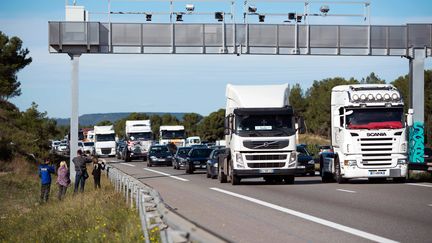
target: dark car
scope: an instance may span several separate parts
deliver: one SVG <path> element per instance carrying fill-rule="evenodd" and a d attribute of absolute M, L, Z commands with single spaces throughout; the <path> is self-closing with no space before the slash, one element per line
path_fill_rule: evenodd
<path fill-rule="evenodd" d="M 123 159 L 123 155 L 122 157 L 123 151 L 126 145 L 126 141 L 122 140 L 118 141 L 118 142 L 116 146 L 116 155 L 117 159 Z"/>
<path fill-rule="evenodd" d="M 218 175 L 218 167 L 219 155 L 224 154 L 226 149 L 225 148 L 223 149 L 214 149 L 211 153 L 208 160 L 207 161 L 206 167 L 207 173 L 206 171 L 207 178 L 209 178 L 216 179 Z"/>
<path fill-rule="evenodd" d="M 313 176 L 315 175 L 315 161 L 312 154 L 308 151 L 305 145 L 299 145 L 297 146 L 298 158 L 298 164 L 297 168 L 302 169 L 304 169 L 304 172 L 302 172 L 302 175 L 310 174 L 308 175 Z"/>
<path fill-rule="evenodd" d="M 172 166 L 172 153 L 171 153 L 166 145 L 154 145 L 150 147 L 149 154 L 149 158 L 147 166 L 150 167 L 154 165 L 161 165 Z"/>
<path fill-rule="evenodd" d="M 190 147 L 179 147 L 176 152 L 173 158 L 173 168 L 176 169 L 180 169 L 185 166 L 186 159 L 190 150 L 193 149 Z"/>
<path fill-rule="evenodd" d="M 200 169 L 206 169 L 206 164 L 210 154 L 213 150 L 208 148 L 193 148 L 189 151 L 185 166 L 186 172 L 187 173 L 192 174 L 195 170 Z"/>

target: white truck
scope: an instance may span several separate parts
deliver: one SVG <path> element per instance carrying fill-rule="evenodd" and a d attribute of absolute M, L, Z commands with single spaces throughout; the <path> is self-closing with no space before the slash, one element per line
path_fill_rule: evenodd
<path fill-rule="evenodd" d="M 110 126 L 94 126 L 95 140 L 95 152 L 97 156 L 107 156 L 111 157 L 115 156 L 116 152 L 115 132 L 112 125 L 108 125 Z"/>
<path fill-rule="evenodd" d="M 185 140 L 185 131 L 184 126 L 180 125 L 163 125 L 165 126 L 160 126 L 160 137 L 159 144 L 163 145 L 167 145 L 170 143 L 172 143 L 179 147 L 185 146 L 186 141 Z"/>
<path fill-rule="evenodd" d="M 353 178 L 367 178 L 371 180 L 391 178 L 397 182 L 404 182 L 407 174 L 407 128 L 404 117 L 404 103 L 399 91 L 393 85 L 383 84 L 361 84 L 357 85 L 342 85 L 334 87 L 331 94 L 331 122 L 332 142 L 334 154 L 327 159 L 320 160 L 322 182 L 328 182 L 335 179 L 339 184 Z"/>
<path fill-rule="evenodd" d="M 228 84 L 226 90 L 225 136 L 226 146 L 226 151 L 225 155 L 219 157 L 218 170 L 218 178 L 221 183 L 229 181 L 234 185 L 239 184 L 242 178 L 263 177 L 266 182 L 281 182 L 283 179 L 285 183 L 290 184 L 294 183 L 295 175 L 298 171 L 297 164 L 296 139 L 295 119 L 293 114 L 293 110 L 289 103 L 289 84 L 273 85 L 239 86 Z"/>
<path fill-rule="evenodd" d="M 185 146 L 199 145 L 201 144 L 201 140 L 199 136 L 191 136 L 193 137 L 188 137 L 186 138 L 186 142 Z"/>
<path fill-rule="evenodd" d="M 148 156 L 148 152 L 150 147 L 153 143 L 153 134 L 151 128 L 151 124 L 150 120 L 127 120 L 125 123 L 125 132 L 127 143 L 123 151 L 122 156 L 124 160 L 128 162 L 136 158 L 140 158 L 146 161 Z"/>

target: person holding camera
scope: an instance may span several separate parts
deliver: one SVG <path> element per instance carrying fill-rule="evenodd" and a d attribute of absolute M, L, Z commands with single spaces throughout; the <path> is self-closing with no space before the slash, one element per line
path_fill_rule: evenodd
<path fill-rule="evenodd" d="M 75 178 L 74 193 L 75 195 L 78 191 L 78 187 L 80 190 L 80 192 L 84 192 L 85 182 L 85 181 L 89 176 L 87 172 L 86 163 L 90 163 L 92 162 L 91 158 L 89 158 L 85 156 L 83 156 L 83 152 L 79 149 L 77 152 L 78 157 L 73 158 L 72 162 L 74 163 L 75 167 L 76 174 Z"/>
<path fill-rule="evenodd" d="M 93 163 L 93 169 L 92 174 L 94 178 L 95 189 L 99 188 L 100 190 L 101 186 L 100 182 L 101 176 L 101 171 L 105 169 L 105 164 L 103 161 L 97 160 L 99 159 L 95 156 L 94 155 L 92 159 Z"/>

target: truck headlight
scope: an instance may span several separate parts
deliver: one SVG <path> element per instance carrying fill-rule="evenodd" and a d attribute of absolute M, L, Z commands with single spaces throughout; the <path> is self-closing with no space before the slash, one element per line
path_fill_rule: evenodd
<path fill-rule="evenodd" d="M 315 164 L 314 160 L 311 160 L 309 161 L 308 162 L 309 165 Z"/>
<path fill-rule="evenodd" d="M 401 152 L 407 152 L 407 144 L 406 143 L 402 143 L 401 146 L 400 150 L 401 148 Z"/>
<path fill-rule="evenodd" d="M 292 152 L 290 155 L 289 162 L 292 163 L 296 161 L 297 159 L 297 153 L 296 152 Z"/>
<path fill-rule="evenodd" d="M 349 166 L 357 166 L 357 161 L 355 160 L 349 160 L 348 163 Z"/>
<path fill-rule="evenodd" d="M 401 165 L 405 165 L 407 162 L 407 160 L 405 159 L 398 159 L 397 164 Z"/>
<path fill-rule="evenodd" d="M 244 165 L 241 153 L 236 153 L 236 163 L 240 166 L 244 166 Z"/>

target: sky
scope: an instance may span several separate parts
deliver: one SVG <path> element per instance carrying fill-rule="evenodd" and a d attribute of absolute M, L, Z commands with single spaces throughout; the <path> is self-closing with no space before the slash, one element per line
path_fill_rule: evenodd
<path fill-rule="evenodd" d="M 388 82 L 408 73 L 408 60 L 400 57 L 292 56 L 216 55 L 154 55 L 132 54 L 85 54 L 80 57 L 79 76 L 80 87 L 79 94 L 79 114 L 119 112 L 194 112 L 204 115 L 225 107 L 225 88 L 227 83 L 238 84 L 275 84 L 288 83 L 292 85 L 298 83 L 306 90 L 316 80 L 334 77 L 355 78 L 359 80 L 373 72 Z M 49 117 L 58 118 L 69 118 L 71 111 L 70 77 L 71 67 L 70 58 L 65 54 L 49 54 L 48 49 L 48 21 L 60 21 L 65 19 L 65 0 L 16 0 L 12 1 L 0 0 L 0 30 L 9 36 L 19 36 L 23 41 L 23 46 L 29 49 L 33 62 L 17 74 L 21 85 L 22 95 L 10 100 L 22 110 L 29 108 L 32 102 L 37 103 L 40 111 L 46 111 Z M 404 25 L 408 23 L 432 23 L 432 0 L 371 0 L 371 23 L 378 25 Z M 168 11 L 166 3 L 142 1 L 111 0 L 112 11 L 144 11 L 148 9 L 155 11 Z M 107 0 L 77 0 L 77 5 L 83 5 L 90 13 L 90 20 L 106 22 L 108 16 L 98 13 L 107 11 Z M 301 11 L 302 6 L 294 3 L 275 3 L 259 1 L 255 3 L 258 9 L 268 13 L 285 12 Z M 196 11 L 229 10 L 229 5 L 219 2 L 205 3 L 195 2 Z M 320 24 L 364 24 L 363 20 L 356 18 L 327 18 L 316 20 Z M 332 13 L 362 13 L 362 7 L 348 5 L 339 5 L 333 6 L 329 3 Z M 140 16 L 120 17 L 112 18 L 112 22 L 143 22 Z M 243 1 L 237 0 L 236 13 L 238 23 L 241 15 Z M 208 21 L 201 16 L 184 20 L 194 22 Z M 432 69 L 432 58 L 427 58 L 425 64 L 426 69 Z M 176 9 L 182 10 L 183 5 L 191 0 L 176 4 Z M 167 22 L 166 17 L 156 17 L 154 21 Z M 277 21 L 266 18 L 266 22 Z"/>

